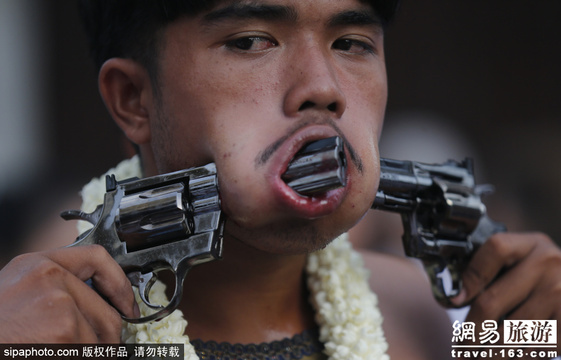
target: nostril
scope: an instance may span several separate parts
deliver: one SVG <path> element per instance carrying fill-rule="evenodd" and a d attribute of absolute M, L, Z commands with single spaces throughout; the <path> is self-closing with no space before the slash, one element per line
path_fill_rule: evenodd
<path fill-rule="evenodd" d="M 316 103 L 315 103 L 311 101 L 305 101 L 300 107 L 298 110 L 298 111 L 302 111 L 307 109 L 311 109 L 317 107 Z M 337 110 L 338 106 L 336 102 L 332 102 L 325 108 L 331 112 L 337 112 Z"/>
<path fill-rule="evenodd" d="M 312 108 L 316 105 L 312 102 L 310 101 L 306 101 L 300 106 L 299 111 L 302 111 L 311 108 Z"/>

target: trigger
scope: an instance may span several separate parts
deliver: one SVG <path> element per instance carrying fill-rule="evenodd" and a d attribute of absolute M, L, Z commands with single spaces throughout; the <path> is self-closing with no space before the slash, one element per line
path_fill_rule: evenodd
<path fill-rule="evenodd" d="M 156 310 L 164 308 L 163 306 L 157 304 L 155 305 L 150 302 L 149 297 L 149 293 L 152 286 L 158 278 L 153 273 L 149 273 L 143 274 L 139 272 L 134 272 L 127 274 L 127 276 L 131 282 L 131 284 L 139 289 L 139 295 L 142 301 L 149 307 Z"/>

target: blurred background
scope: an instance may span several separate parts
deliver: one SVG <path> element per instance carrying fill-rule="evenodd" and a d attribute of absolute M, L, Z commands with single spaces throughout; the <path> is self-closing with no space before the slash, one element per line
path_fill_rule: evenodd
<path fill-rule="evenodd" d="M 512 230 L 538 229 L 549 233 L 558 243 L 561 239 L 561 228 L 558 216 L 561 210 L 561 0 L 496 0 L 492 1 L 404 0 L 399 15 L 386 34 L 386 52 L 389 82 L 389 100 L 386 123 L 381 146 L 382 156 L 430 162 L 475 157 L 478 182 L 496 184 L 496 193 L 487 199 L 490 216 L 505 223 Z M 96 75 L 88 55 L 74 0 L 0 0 L 0 227 L 0 257 L 5 260 L 27 248 L 30 237 L 37 242 L 45 241 L 48 226 L 62 222 L 58 217 L 60 211 L 76 206 L 74 200 L 83 184 L 116 164 L 127 152 L 121 135 L 110 119 L 97 92 Z"/>

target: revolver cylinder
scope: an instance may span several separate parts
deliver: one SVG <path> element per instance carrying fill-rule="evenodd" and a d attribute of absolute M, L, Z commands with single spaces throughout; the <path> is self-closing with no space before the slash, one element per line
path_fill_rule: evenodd
<path fill-rule="evenodd" d="M 290 163 L 286 171 L 281 177 L 287 184 L 290 187 L 302 195 L 309 196 L 319 193 L 323 193 L 336 188 L 341 187 L 346 185 L 346 160 L 343 142 L 339 136 L 318 140 L 310 143 L 303 148 L 298 152 Z"/>
<path fill-rule="evenodd" d="M 444 306 L 450 306 L 450 298 L 458 294 L 461 288 L 461 273 L 467 265 L 474 251 L 494 233 L 507 230 L 502 224 L 493 221 L 486 215 L 486 208 L 480 196 L 489 190 L 489 186 L 476 186 L 473 171 L 473 163 L 470 158 L 460 162 L 450 160 L 441 164 L 425 164 L 420 162 L 381 159 L 381 168 L 380 183 L 372 208 L 401 214 L 404 231 L 402 239 L 406 255 L 417 258 L 422 261 L 432 283 L 433 296 Z M 450 282 L 443 282 L 447 271 Z"/>
<path fill-rule="evenodd" d="M 171 241 L 178 237 L 191 235 L 194 227 L 192 206 L 185 197 L 185 184 L 178 183 L 159 188 L 151 189 L 125 196 L 121 200 L 115 222 L 116 228 L 120 239 L 127 244 L 127 251 L 135 251 Z"/>
<path fill-rule="evenodd" d="M 61 216 L 67 220 L 85 220 L 95 225 L 92 229 L 81 235 L 71 246 L 94 244 L 102 245 L 121 267 L 127 275 L 133 286 L 137 287 L 142 301 L 155 312 L 139 319 L 123 318 L 127 321 L 137 323 L 160 319 L 168 315 L 178 306 L 183 294 L 183 281 L 190 268 L 196 265 L 222 258 L 224 216 L 221 210 L 218 189 L 218 183 L 215 164 L 211 163 L 203 166 L 141 179 L 130 179 L 118 182 L 113 175 L 106 178 L 107 188 L 103 204 L 99 205 L 93 213 L 85 213 L 73 210 L 63 212 Z M 154 304 L 150 302 L 149 292 L 157 277 L 157 273 L 163 270 L 171 270 L 175 275 L 175 287 L 173 295 L 168 304 Z"/>

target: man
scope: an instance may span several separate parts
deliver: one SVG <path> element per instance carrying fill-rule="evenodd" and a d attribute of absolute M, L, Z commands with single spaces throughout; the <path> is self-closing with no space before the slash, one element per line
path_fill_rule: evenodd
<path fill-rule="evenodd" d="M 383 44 L 385 23 L 391 18 L 395 5 L 386 1 L 327 0 L 195 1 L 97 1 L 88 2 L 84 8 L 99 69 L 99 88 L 109 112 L 129 139 L 138 146 L 145 176 L 216 162 L 223 210 L 228 217 L 224 237 L 224 260 L 193 268 L 184 282 L 187 290 L 180 308 L 189 322 L 186 332 L 190 339 L 245 344 L 257 344 L 284 339 L 316 328 L 324 313 L 307 300 L 314 287 L 306 287 L 305 269 L 309 253 L 323 248 L 355 224 L 371 206 L 379 176 L 377 141 L 381 131 L 387 94 L 387 85 Z M 120 313 L 137 318 L 139 310 L 125 275 L 104 250 L 96 246 L 65 249 L 19 256 L 0 273 L 0 316 L 3 320 L 0 336 L 3 342 L 118 342 L 121 335 Z M 500 234 L 490 239 L 478 252 L 464 275 L 465 291 L 454 301 L 459 305 L 473 301 L 470 319 L 478 322 L 511 316 L 517 319 L 560 319 L 561 252 L 542 234 Z M 382 255 L 364 254 L 365 266 L 373 271 L 370 284 L 379 295 L 390 354 L 397 358 L 442 358 L 449 350 L 450 331 L 442 314 L 431 304 L 419 315 L 419 310 L 429 297 L 428 288 L 415 268 Z M 344 139 L 348 164 L 346 187 L 313 197 L 299 196 L 279 178 L 296 152 L 308 142 L 337 135 Z M 341 335 L 360 352 L 361 327 Z M 90 278 L 107 302 L 83 282 Z M 325 348 L 343 358 L 345 350 L 329 348 Z M 337 296 L 324 306 L 337 309 Z M 425 328 L 418 332 L 412 324 Z"/>

